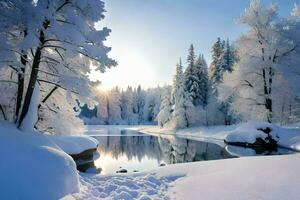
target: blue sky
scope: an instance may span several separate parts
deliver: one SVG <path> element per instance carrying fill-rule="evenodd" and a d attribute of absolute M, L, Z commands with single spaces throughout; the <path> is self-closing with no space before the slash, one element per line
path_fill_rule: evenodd
<path fill-rule="evenodd" d="M 181 56 L 185 64 L 188 46 L 193 42 L 197 54 L 203 53 L 209 63 L 211 59 L 211 47 L 217 37 L 227 38 L 234 40 L 247 30 L 244 26 L 238 23 L 238 18 L 249 4 L 249 0 L 105 0 L 107 13 L 105 20 L 100 23 L 101 26 L 107 26 L 113 30 L 106 44 L 112 47 L 111 57 L 117 60 L 119 64 L 116 68 L 108 70 L 105 74 L 101 74 L 95 73 L 93 77 L 102 81 L 104 90 L 117 85 L 125 89 L 129 85 L 136 86 L 140 84 L 144 87 L 153 87 L 166 84 L 171 83 L 177 61 Z M 288 15 L 290 11 L 293 7 L 294 3 L 300 3 L 300 0 L 275 0 L 280 9 L 280 15 Z M 269 0 L 262 0 L 263 3 L 268 3 L 272 1 Z"/>

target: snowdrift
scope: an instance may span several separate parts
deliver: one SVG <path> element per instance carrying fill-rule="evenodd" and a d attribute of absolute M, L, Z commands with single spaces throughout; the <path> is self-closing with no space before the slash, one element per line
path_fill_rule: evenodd
<path fill-rule="evenodd" d="M 33 132 L 21 132 L 12 124 L 1 122 L 0 125 L 0 150 L 1 154 L 0 171 L 0 189 L 1 199 L 58 199 L 72 193 L 79 191 L 79 178 L 75 163 L 71 157 L 62 150 L 73 152 L 83 150 L 78 147 L 73 149 L 70 144 L 67 145 L 55 136 L 53 141 L 50 136 L 40 134 Z M 89 140 L 84 140 L 85 147 L 96 145 Z M 59 144 L 58 146 L 55 141 Z"/>

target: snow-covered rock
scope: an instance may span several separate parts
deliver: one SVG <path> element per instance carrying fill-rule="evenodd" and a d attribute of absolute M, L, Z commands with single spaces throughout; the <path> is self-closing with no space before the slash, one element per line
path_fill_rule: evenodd
<path fill-rule="evenodd" d="M 79 181 L 78 174 L 75 163 L 71 157 L 67 154 L 47 136 L 33 132 L 22 132 L 19 130 L 12 124 L 1 122 L 0 125 L 0 150 L 1 154 L 0 171 L 0 193 L 1 199 L 43 199 L 45 200 L 58 199 L 70 193 L 79 192 Z"/>
<path fill-rule="evenodd" d="M 268 134 L 267 134 L 260 129 L 264 129 L 268 128 L 271 129 L 270 135 L 274 140 L 278 141 L 279 139 L 278 133 L 283 130 L 279 126 L 268 123 L 262 122 L 250 122 L 248 123 L 242 124 L 235 129 L 229 132 L 228 133 L 225 139 L 226 141 L 235 142 L 241 142 L 252 143 L 256 142 L 257 137 L 265 140 L 268 136 Z"/>
<path fill-rule="evenodd" d="M 49 139 L 53 140 L 62 150 L 70 155 L 79 154 L 87 150 L 94 149 L 96 149 L 98 145 L 98 141 L 95 139 L 91 137 L 87 136 L 62 136 L 48 135 Z"/>

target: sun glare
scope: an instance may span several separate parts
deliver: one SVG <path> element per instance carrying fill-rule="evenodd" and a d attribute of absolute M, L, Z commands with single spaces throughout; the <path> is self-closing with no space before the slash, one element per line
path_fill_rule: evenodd
<path fill-rule="evenodd" d="M 125 51 L 124 49 L 123 53 L 118 53 L 117 56 L 115 52 L 114 58 L 118 60 L 118 66 L 110 69 L 107 69 L 105 73 L 101 73 L 97 71 L 93 70 L 90 75 L 91 80 L 97 80 L 101 81 L 101 86 L 100 84 L 99 89 L 104 90 L 108 90 L 116 86 L 124 89 L 130 86 L 136 87 L 141 84 L 145 88 L 152 87 L 155 83 L 155 73 L 151 67 L 151 63 L 143 56 L 142 52 L 140 52 L 136 49 L 128 49 Z"/>

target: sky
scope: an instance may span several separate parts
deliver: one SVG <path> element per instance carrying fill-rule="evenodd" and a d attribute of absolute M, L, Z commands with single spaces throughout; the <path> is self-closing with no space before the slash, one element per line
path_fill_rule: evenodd
<path fill-rule="evenodd" d="M 175 70 L 176 63 L 182 58 L 184 66 L 186 64 L 187 50 L 193 42 L 197 54 L 203 54 L 209 64 L 211 60 L 211 48 L 218 36 L 224 39 L 228 38 L 232 41 L 236 40 L 248 28 L 238 22 L 239 17 L 249 5 L 250 0 L 105 0 L 106 18 L 96 25 L 100 27 L 106 26 L 112 30 L 111 34 L 105 44 L 112 47 L 112 51 L 108 54 L 118 62 L 118 66 L 107 70 L 104 74 L 93 72 L 91 77 L 102 82 L 101 89 L 105 90 L 117 86 L 124 89 L 129 85 L 135 87 L 140 84 L 143 88 L 147 88 L 166 85 L 171 83 Z M 293 7 L 294 3 L 300 3 L 300 0 L 262 0 L 263 3 L 267 3 L 274 2 L 278 4 L 280 11 L 280 15 L 287 16 Z"/>

